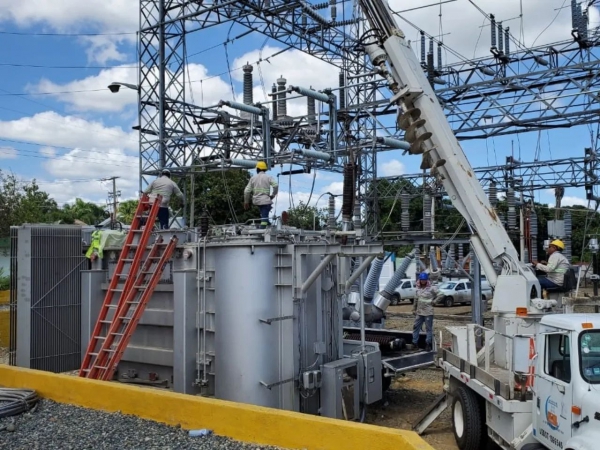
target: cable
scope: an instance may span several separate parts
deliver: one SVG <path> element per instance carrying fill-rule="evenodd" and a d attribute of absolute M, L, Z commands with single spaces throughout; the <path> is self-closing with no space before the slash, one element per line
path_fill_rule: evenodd
<path fill-rule="evenodd" d="M 568 0 L 564 0 L 562 4 L 554 18 L 550 23 L 536 38 L 531 46 L 532 47 L 534 47 L 538 39 L 542 36 L 544 32 L 548 30 L 550 27 L 556 20 L 562 11 L 563 8 L 567 1 Z"/>
<path fill-rule="evenodd" d="M 29 411 L 36 405 L 39 400 L 36 391 L 24 389 L 4 388 L 0 388 L 0 418 L 3 418 L 20 414 Z"/>
<path fill-rule="evenodd" d="M 134 35 L 138 32 L 125 32 L 103 33 L 49 33 L 27 32 L 18 32 L 4 31 L 0 31 L 0 35 L 6 35 L 29 36 L 42 36 L 65 37 L 93 36 L 113 36 L 130 35 Z"/>
<path fill-rule="evenodd" d="M 78 90 L 62 91 L 48 92 L 26 93 L 14 93 L 6 91 L 6 93 L 0 94 L 0 98 L 2 96 L 36 96 L 53 95 L 66 94 L 77 93 L 98 92 L 107 90 L 105 88 L 101 89 L 96 89 Z"/>

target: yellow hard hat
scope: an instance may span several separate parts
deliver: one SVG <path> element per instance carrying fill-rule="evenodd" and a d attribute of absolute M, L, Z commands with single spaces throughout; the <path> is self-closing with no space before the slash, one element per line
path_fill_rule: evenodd
<path fill-rule="evenodd" d="M 558 240 L 554 240 L 549 244 L 556 247 L 561 250 L 564 250 L 565 246 L 563 242 L 562 241 L 557 239 Z"/>
<path fill-rule="evenodd" d="M 268 170 L 267 164 L 264 162 L 263 161 L 259 161 L 256 165 L 256 169 L 265 170 L 265 171 Z"/>

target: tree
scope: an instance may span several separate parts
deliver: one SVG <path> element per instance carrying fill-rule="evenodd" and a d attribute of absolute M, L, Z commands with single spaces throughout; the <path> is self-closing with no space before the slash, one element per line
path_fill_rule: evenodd
<path fill-rule="evenodd" d="M 133 217 L 138 206 L 139 200 L 127 200 L 120 203 L 118 208 L 117 219 L 122 222 L 126 224 L 131 224 L 133 220 Z"/>
<path fill-rule="evenodd" d="M 79 198 L 76 198 L 75 202 L 71 205 L 67 204 L 63 206 L 63 214 L 67 217 L 81 221 L 89 225 L 95 225 L 109 217 L 109 215 L 104 208 L 90 202 L 86 202 Z"/>
<path fill-rule="evenodd" d="M 230 170 L 195 174 L 194 203 L 195 224 L 199 224 L 199 219 L 205 210 L 210 218 L 212 224 L 243 223 L 250 219 L 260 217 L 257 207 L 252 206 L 248 211 L 244 211 L 244 190 L 249 181 L 251 176 L 247 170 Z M 188 202 L 188 218 L 191 208 L 191 202 Z"/>
<path fill-rule="evenodd" d="M 310 206 L 300 201 L 296 206 L 288 209 L 288 225 L 307 230 L 317 230 L 321 230 L 326 227 L 328 219 L 328 212 L 327 208 L 322 208 L 320 209 L 315 206 Z"/>

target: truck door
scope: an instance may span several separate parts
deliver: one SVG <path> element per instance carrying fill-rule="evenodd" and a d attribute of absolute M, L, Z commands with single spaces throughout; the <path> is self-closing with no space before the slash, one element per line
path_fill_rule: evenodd
<path fill-rule="evenodd" d="M 572 404 L 571 361 L 569 335 L 562 333 L 540 334 L 537 339 L 538 351 L 538 362 L 536 366 L 536 376 L 533 388 L 533 408 L 534 434 L 539 441 L 550 449 L 561 450 L 571 436 L 572 430 L 572 419 L 571 408 Z"/>
<path fill-rule="evenodd" d="M 455 289 L 456 295 L 455 299 L 456 297 L 455 303 L 464 303 L 466 300 L 466 291 L 465 282 L 460 282 L 462 283 L 458 283 Z"/>
<path fill-rule="evenodd" d="M 416 282 L 413 280 L 412 279 L 409 283 L 409 287 L 408 289 L 409 293 L 409 297 L 407 298 L 414 299 L 416 298 Z"/>

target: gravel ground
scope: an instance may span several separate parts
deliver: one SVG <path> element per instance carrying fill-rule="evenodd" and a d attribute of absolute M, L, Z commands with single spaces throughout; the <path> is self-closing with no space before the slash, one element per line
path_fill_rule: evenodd
<path fill-rule="evenodd" d="M 118 413 L 106 413 L 58 403 L 42 399 L 36 411 L 7 418 L 0 419 L 0 429 L 10 424 L 14 424 L 14 431 L 0 431 L 0 447 L 15 450 L 55 449 L 66 450 L 95 449 L 93 450 L 141 449 L 148 450 L 152 449 L 237 450 L 267 449 L 276 450 L 276 447 L 259 446 L 235 441 L 214 435 L 207 437 L 189 437 L 186 430 Z"/>

